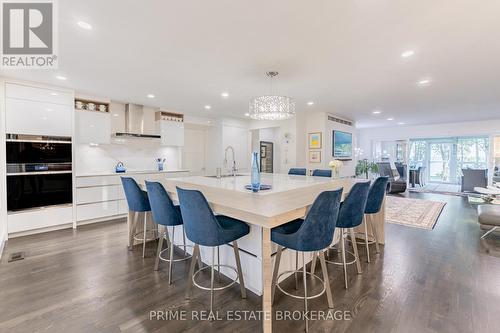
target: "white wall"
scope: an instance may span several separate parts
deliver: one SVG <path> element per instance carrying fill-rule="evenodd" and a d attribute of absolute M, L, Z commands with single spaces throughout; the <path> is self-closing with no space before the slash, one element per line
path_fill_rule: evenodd
<path fill-rule="evenodd" d="M 329 169 L 328 163 L 333 159 L 332 147 L 333 131 L 336 130 L 352 133 L 353 141 L 353 159 L 349 161 L 343 161 L 344 165 L 341 170 L 340 176 L 345 177 L 353 176 L 355 172 L 355 165 L 354 148 L 357 144 L 357 131 L 355 127 L 342 124 L 328 120 L 329 113 L 323 112 L 308 112 L 306 117 L 305 124 L 306 122 L 305 144 L 303 148 L 306 156 L 306 165 L 309 170 L 320 169 Z M 313 133 L 316 132 L 322 132 L 322 149 L 312 149 L 312 151 L 321 150 L 321 163 L 309 163 L 309 154 L 310 150 L 308 144 L 308 133 Z"/>
<path fill-rule="evenodd" d="M 5 88 L 4 90 L 5 82 L 2 80 L 0 80 L 0 138 L 0 220 L 0 259 L 1 257 L 5 241 L 7 238 L 7 222 L 6 215 L 7 217 L 6 204 L 6 153 L 5 149 L 6 145 L 5 140 L 6 136 L 5 129 L 5 100 L 4 96 Z"/>

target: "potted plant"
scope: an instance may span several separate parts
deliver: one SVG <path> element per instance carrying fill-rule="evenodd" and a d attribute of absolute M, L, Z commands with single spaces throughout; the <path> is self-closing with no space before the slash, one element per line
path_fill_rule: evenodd
<path fill-rule="evenodd" d="M 379 170 L 378 165 L 374 162 L 370 162 L 366 159 L 362 159 L 364 160 L 359 160 L 356 166 L 355 170 L 356 176 L 365 175 L 366 179 L 369 179 L 369 173 L 376 174 L 380 171 Z"/>

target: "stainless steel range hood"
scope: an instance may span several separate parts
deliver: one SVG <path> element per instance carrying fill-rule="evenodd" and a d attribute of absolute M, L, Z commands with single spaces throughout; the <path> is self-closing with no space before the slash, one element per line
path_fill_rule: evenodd
<path fill-rule="evenodd" d="M 125 105 L 125 132 L 118 132 L 114 134 L 115 137 L 128 138 L 143 138 L 158 139 L 162 136 L 152 133 L 145 133 L 144 129 L 145 127 L 145 119 L 143 106 L 135 104 L 130 103 Z"/>

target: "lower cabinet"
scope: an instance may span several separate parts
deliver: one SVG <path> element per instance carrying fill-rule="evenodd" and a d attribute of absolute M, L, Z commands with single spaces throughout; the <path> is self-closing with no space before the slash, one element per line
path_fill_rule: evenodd
<path fill-rule="evenodd" d="M 73 220 L 73 208 L 71 204 L 69 205 L 56 206 L 19 212 L 14 212 L 8 213 L 7 218 L 9 236 L 11 234 L 39 229 L 54 227 L 72 224 Z"/>

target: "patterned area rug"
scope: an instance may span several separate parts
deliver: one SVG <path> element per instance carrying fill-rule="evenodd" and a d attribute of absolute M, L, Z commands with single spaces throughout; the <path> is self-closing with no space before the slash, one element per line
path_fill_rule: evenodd
<path fill-rule="evenodd" d="M 413 227 L 431 230 L 433 229 L 446 203 L 420 199 L 396 197 L 394 196 L 387 196 L 386 203 L 386 221 L 390 223 L 398 224 Z"/>

